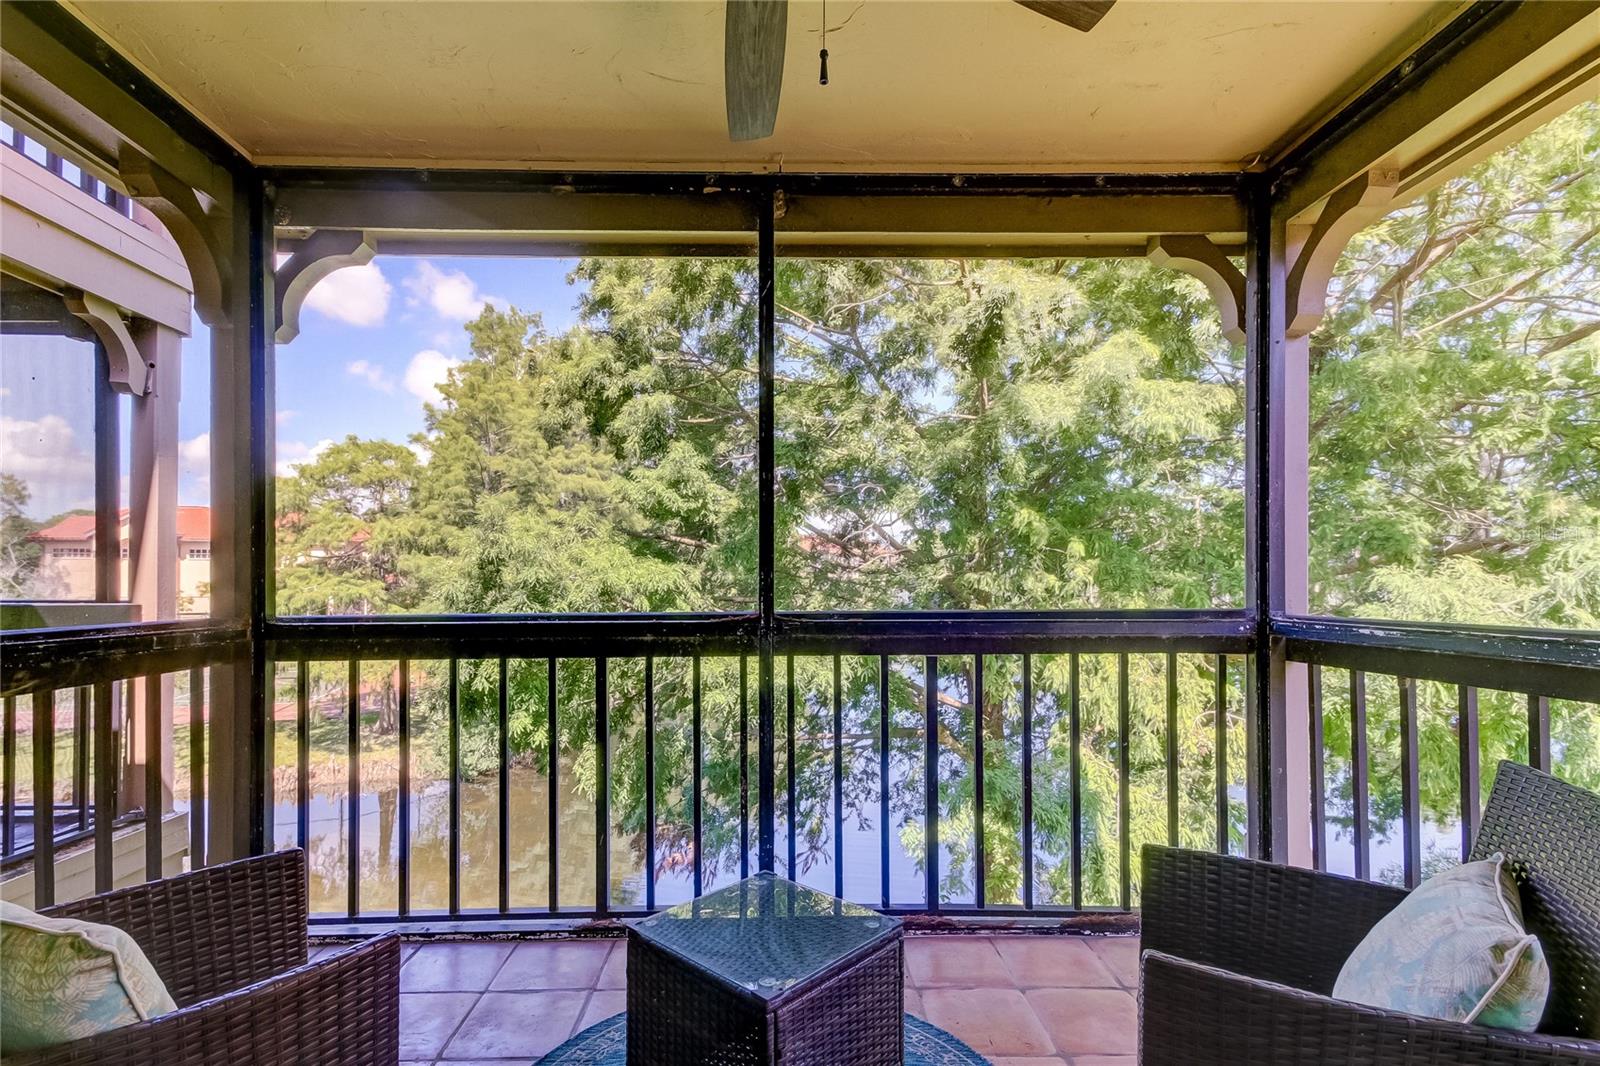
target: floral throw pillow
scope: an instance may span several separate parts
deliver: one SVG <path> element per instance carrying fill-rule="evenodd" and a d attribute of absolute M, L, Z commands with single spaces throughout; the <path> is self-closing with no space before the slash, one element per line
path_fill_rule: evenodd
<path fill-rule="evenodd" d="M 1333 990 L 1335 998 L 1427 1017 L 1527 1032 L 1537 1029 L 1550 991 L 1549 970 L 1539 941 L 1525 931 L 1517 888 L 1498 853 L 1486 860 L 1467 863 L 1429 878 L 1369 932 L 1342 967 Z"/>
<path fill-rule="evenodd" d="M 0 1026 L 0 1055 L 38 1049 L 82 1038 L 170 1012 L 176 1006 L 143 952 L 126 932 L 108 925 L 42 916 L 23 907 L 0 901 Z"/>

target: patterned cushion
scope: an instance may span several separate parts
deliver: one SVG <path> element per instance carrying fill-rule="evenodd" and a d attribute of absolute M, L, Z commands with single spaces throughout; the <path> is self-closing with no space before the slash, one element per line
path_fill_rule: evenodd
<path fill-rule="evenodd" d="M 1342 967 L 1332 994 L 1337 998 L 1427 1017 L 1528 1032 L 1536 1030 L 1550 990 L 1549 970 L 1539 940 L 1525 932 L 1518 891 L 1499 853 L 1486 860 L 1464 864 L 1428 879 L 1369 932 Z"/>
<path fill-rule="evenodd" d="M 23 907 L 0 901 L 0 1019 L 0 1055 L 47 1047 L 128 1025 L 174 1010 L 176 1006 L 143 952 L 126 932 L 107 925 L 41 916 Z"/>

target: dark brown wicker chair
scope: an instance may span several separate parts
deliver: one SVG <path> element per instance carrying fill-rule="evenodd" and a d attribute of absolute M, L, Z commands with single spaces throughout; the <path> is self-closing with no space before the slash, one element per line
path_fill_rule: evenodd
<path fill-rule="evenodd" d="M 1600 797 L 1524 766 L 1502 762 L 1472 853 L 1474 860 L 1503 851 L 1521 886 L 1526 925 L 1540 940 L 1552 969 L 1552 993 L 1540 1033 L 1527 1035 L 1385 1011 L 1330 998 L 1341 965 L 1368 931 L 1406 896 L 1402 889 L 1244 859 L 1162 847 L 1145 847 L 1142 857 L 1143 949 L 1140 1002 L 1141 1063 L 1145 1066 L 1237 1066 L 1241 1064 L 1347 1064 L 1357 1066 L 1466 1066 L 1510 1064 L 1600 1065 L 1600 1041 L 1580 1038 L 1600 1022 Z"/>
<path fill-rule="evenodd" d="M 180 1009 L 152 1020 L 38 1052 L 5 1057 L 5 1066 L 136 1066 L 301 1066 L 307 1064 L 394 1066 L 398 1059 L 400 940 L 391 933 L 308 964 L 306 875 L 303 854 L 296 850 L 237 861 L 51 908 L 41 913 L 114 925 L 132 934 L 159 974 Z"/>

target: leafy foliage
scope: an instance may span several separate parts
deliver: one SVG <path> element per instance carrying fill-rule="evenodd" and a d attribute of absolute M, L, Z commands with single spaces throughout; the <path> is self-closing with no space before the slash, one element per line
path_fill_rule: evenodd
<path fill-rule="evenodd" d="M 1236 607 L 1243 599 L 1243 356 L 1224 341 L 1202 285 L 1139 261 L 780 260 L 778 276 L 778 606 L 785 609 Z M 472 356 L 453 371 L 412 446 L 346 439 L 280 483 L 280 607 L 310 613 L 752 610 L 756 596 L 754 264 L 738 259 L 584 259 L 573 272 L 579 324 L 553 335 L 535 314 L 487 307 L 468 327 Z M 1586 627 L 1600 626 L 1600 320 L 1597 204 L 1600 110 L 1589 104 L 1358 236 L 1343 261 L 1329 316 L 1312 341 L 1312 578 L 1316 607 L 1338 614 Z M 1080 772 L 1086 903 L 1116 901 L 1118 765 L 1129 764 L 1132 840 L 1166 840 L 1167 658 L 1094 656 L 1035 659 L 1035 837 L 1042 897 L 1069 900 L 1073 761 Z M 976 736 L 985 739 L 985 831 L 990 901 L 1021 898 L 1020 661 L 986 658 L 982 706 L 974 712 L 975 662 L 943 659 L 931 701 L 938 728 L 944 893 L 971 893 Z M 1215 660 L 1180 655 L 1171 664 L 1180 766 L 1179 838 L 1210 844 L 1219 735 L 1237 783 L 1244 767 L 1242 707 Z M 705 856 L 713 871 L 738 862 L 742 727 L 753 701 L 735 658 L 703 662 Z M 831 844 L 832 660 L 799 656 L 778 700 L 794 707 L 797 860 L 817 862 Z M 557 700 L 558 742 L 589 796 L 596 790 L 593 664 L 572 661 L 551 695 L 541 664 L 513 664 L 509 738 L 517 757 L 545 765 L 547 699 Z M 659 868 L 685 863 L 694 776 L 686 662 L 657 663 Z M 921 660 L 896 661 L 890 675 L 891 813 L 908 853 L 921 854 L 923 739 L 930 700 Z M 880 681 L 875 660 L 841 663 L 841 746 L 848 817 L 876 825 Z M 642 663 L 612 663 L 611 807 L 624 834 L 643 830 Z M 1451 692 L 1424 685 L 1423 800 L 1431 817 L 1447 822 L 1456 802 Z M 1563 717 L 1565 773 L 1593 784 L 1600 776 L 1600 717 Z M 1329 687 L 1332 816 L 1348 820 L 1348 705 Z M 1393 817 L 1391 707 L 1374 696 L 1375 825 Z M 461 664 L 462 718 L 490 722 L 498 712 L 498 664 Z M 1517 707 L 1508 697 L 1484 694 L 1485 753 L 1516 750 Z M 461 753 L 469 773 L 499 757 L 482 738 Z M 418 713 L 444 720 L 443 695 L 425 688 Z M 1116 696 L 1125 682 L 1134 708 L 1124 743 Z M 1081 742 L 1073 753 L 1069 692 L 1079 693 Z M 1243 833 L 1236 793 L 1227 831 Z"/>

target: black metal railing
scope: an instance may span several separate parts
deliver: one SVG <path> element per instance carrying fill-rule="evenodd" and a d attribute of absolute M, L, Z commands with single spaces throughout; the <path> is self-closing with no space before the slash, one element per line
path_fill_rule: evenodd
<path fill-rule="evenodd" d="M 1308 663 L 1312 854 L 1316 869 L 1336 868 L 1363 879 L 1385 879 L 1413 887 L 1427 874 L 1429 861 L 1453 862 L 1469 853 L 1486 795 L 1483 767 L 1508 758 L 1597 787 L 1585 760 L 1567 760 L 1566 732 L 1582 738 L 1600 715 L 1600 637 L 1594 634 L 1299 618 L 1278 623 L 1289 659 Z M 1393 857 L 1386 865 L 1374 866 L 1374 845 L 1385 847 Z"/>
<path fill-rule="evenodd" d="M 752 616 L 276 620 L 267 623 L 264 649 L 277 667 L 267 717 L 266 845 L 309 849 L 315 925 L 583 920 L 648 913 L 760 868 L 763 818 L 771 820 L 772 866 L 793 877 L 895 913 L 998 918 L 1116 915 L 1138 907 L 1133 852 L 1147 841 L 1246 853 L 1253 808 L 1248 664 L 1260 634 L 1244 614 L 779 615 L 764 642 Z M 1483 801 L 1482 766 L 1507 755 L 1570 774 L 1564 755 L 1600 699 L 1600 642 L 1592 636 L 1286 618 L 1272 626 L 1288 660 L 1308 663 L 1314 864 L 1414 885 L 1434 855 L 1467 848 Z M 135 775 L 145 795 L 164 796 L 163 745 L 186 753 L 190 865 L 206 862 L 206 729 L 166 730 L 168 674 L 189 720 L 202 722 L 210 664 L 241 660 L 250 645 L 242 630 L 160 623 L 6 635 L 0 756 L 0 860 L 38 874 L 37 904 L 56 898 L 57 860 L 77 848 L 93 852 L 96 890 L 122 876 L 113 842 L 127 828 L 145 831 L 141 877 L 163 873 L 162 825 L 182 803 L 130 804 Z M 139 715 L 151 750 L 132 750 L 128 716 Z"/>
<path fill-rule="evenodd" d="M 0 758 L 0 867 L 9 872 L 24 866 L 33 872 L 33 905 L 42 906 L 135 881 L 158 878 L 168 871 L 165 823 L 187 806 L 187 835 L 183 861 L 193 868 L 204 864 L 206 848 L 206 697 L 210 665 L 235 650 L 241 635 L 230 630 L 156 624 L 98 627 L 92 630 L 23 631 L 6 633 Z M 77 876 L 60 892 L 57 883 L 78 853 L 85 854 L 93 876 Z M 145 839 L 142 860 L 119 855 L 118 838 L 140 831 Z M 172 716 L 182 711 L 182 753 L 168 748 L 180 738 Z M 162 770 L 170 757 L 176 772 L 169 778 Z"/>
<path fill-rule="evenodd" d="M 269 624 L 276 690 L 271 841 L 309 851 L 314 923 L 577 920 L 644 914 L 758 868 L 761 796 L 760 655 L 749 618 L 285 620 Z M 1250 626 L 1241 614 L 1139 616 L 781 616 L 773 649 L 770 790 L 777 870 L 891 912 L 1052 917 L 1131 910 L 1138 902 L 1132 853 L 1144 841 L 1246 850 L 1245 662 Z"/>

